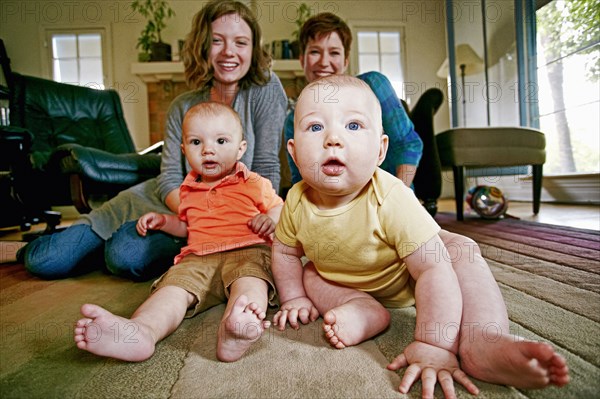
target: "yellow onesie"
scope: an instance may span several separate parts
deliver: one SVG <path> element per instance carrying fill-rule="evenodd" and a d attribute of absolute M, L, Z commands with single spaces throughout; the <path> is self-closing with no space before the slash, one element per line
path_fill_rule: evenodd
<path fill-rule="evenodd" d="M 288 192 L 280 219 L 275 232 L 277 239 L 289 247 L 302 247 L 307 258 L 314 263 L 316 269 L 323 278 L 369 293 L 385 306 L 402 307 L 414 305 L 413 287 L 409 283 L 409 274 L 402 259 L 413 252 L 439 232 L 440 228 L 419 202 L 412 191 L 393 175 L 378 168 L 372 179 L 359 196 L 343 207 L 330 210 L 321 210 L 308 200 L 305 192 L 309 187 L 302 181 L 298 183 Z M 426 256 L 442 256 L 440 250 Z"/>

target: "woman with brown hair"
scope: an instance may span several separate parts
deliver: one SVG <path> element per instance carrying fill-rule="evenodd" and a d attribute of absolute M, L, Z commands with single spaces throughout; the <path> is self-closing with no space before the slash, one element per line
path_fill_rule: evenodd
<path fill-rule="evenodd" d="M 356 76 L 366 82 L 376 95 L 383 111 L 383 128 L 390 141 L 388 152 L 381 168 L 396 176 L 404 182 L 407 186 L 411 186 L 423 149 L 423 143 L 398 98 L 389 80 L 381 73 L 372 71 Z M 326 76 L 333 75 L 341 75 L 347 72 L 352 41 L 352 33 L 347 24 L 338 16 L 329 12 L 322 12 L 311 17 L 304 23 L 300 31 L 300 60 L 306 79 L 309 83 Z M 294 128 L 294 112 L 288 114 L 285 124 L 285 141 L 293 138 Z M 301 180 L 300 173 L 292 158 L 288 155 L 288 159 L 293 185 Z"/>
<path fill-rule="evenodd" d="M 250 169 L 269 179 L 277 191 L 280 183 L 280 165 L 278 155 L 281 143 L 281 135 L 287 104 L 287 99 L 280 81 L 268 68 L 271 59 L 260 47 L 262 32 L 251 10 L 241 2 L 229 0 L 214 0 L 207 3 L 196 15 L 182 52 L 185 68 L 186 81 L 192 90 L 177 97 L 169 107 L 161 165 L 161 172 L 159 176 L 124 191 L 89 214 L 84 215 L 66 230 L 34 240 L 19 251 L 18 258 L 33 275 L 48 279 L 62 278 L 96 269 L 104 264 L 112 274 L 137 280 L 145 280 L 160 274 L 168 268 L 187 241 L 159 231 L 140 237 L 135 228 L 137 219 L 147 212 L 176 213 L 179 205 L 179 187 L 190 168 L 181 151 L 181 123 L 187 110 L 199 102 L 214 101 L 229 105 L 240 115 L 248 148 L 241 161 Z"/>

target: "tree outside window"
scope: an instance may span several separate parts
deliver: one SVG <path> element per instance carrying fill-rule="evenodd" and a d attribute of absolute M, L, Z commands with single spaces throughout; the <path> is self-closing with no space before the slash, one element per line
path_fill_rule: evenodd
<path fill-rule="evenodd" d="M 600 116 L 598 110 L 600 106 L 600 22 L 600 9 L 596 0 L 576 0 L 562 1 L 554 0 L 538 10 L 536 14 L 537 22 L 538 68 L 540 129 L 546 134 L 547 148 L 547 161 L 544 167 L 545 174 L 600 173 Z"/>

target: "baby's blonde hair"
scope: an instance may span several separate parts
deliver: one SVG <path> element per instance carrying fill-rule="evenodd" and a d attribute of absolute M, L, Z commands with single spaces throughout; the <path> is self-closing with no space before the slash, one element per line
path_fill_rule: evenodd
<path fill-rule="evenodd" d="M 375 119 L 379 121 L 380 126 L 380 130 L 383 134 L 381 104 L 369 85 L 360 79 L 349 75 L 330 75 L 318 79 L 310 83 L 303 89 L 298 98 L 298 103 L 303 97 L 312 96 L 314 102 L 333 103 L 338 102 L 337 95 L 341 87 L 355 87 L 361 89 L 370 99 L 375 107 L 378 114 Z"/>
<path fill-rule="evenodd" d="M 237 122 L 235 122 L 242 140 L 244 139 L 243 127 L 238 113 L 231 107 L 222 103 L 211 101 L 210 101 L 197 104 L 191 107 L 186 113 L 183 120 L 182 126 L 185 124 L 186 120 L 196 117 L 211 117 L 225 115 L 229 114 Z"/>

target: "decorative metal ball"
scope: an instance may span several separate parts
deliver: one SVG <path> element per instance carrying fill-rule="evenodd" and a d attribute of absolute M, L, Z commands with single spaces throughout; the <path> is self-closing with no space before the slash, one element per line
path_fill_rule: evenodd
<path fill-rule="evenodd" d="M 466 202 L 475 212 L 485 219 L 496 219 L 505 214 L 508 208 L 508 202 L 501 190 L 496 187 L 492 186 L 479 185 L 472 188 L 468 191 Z"/>

